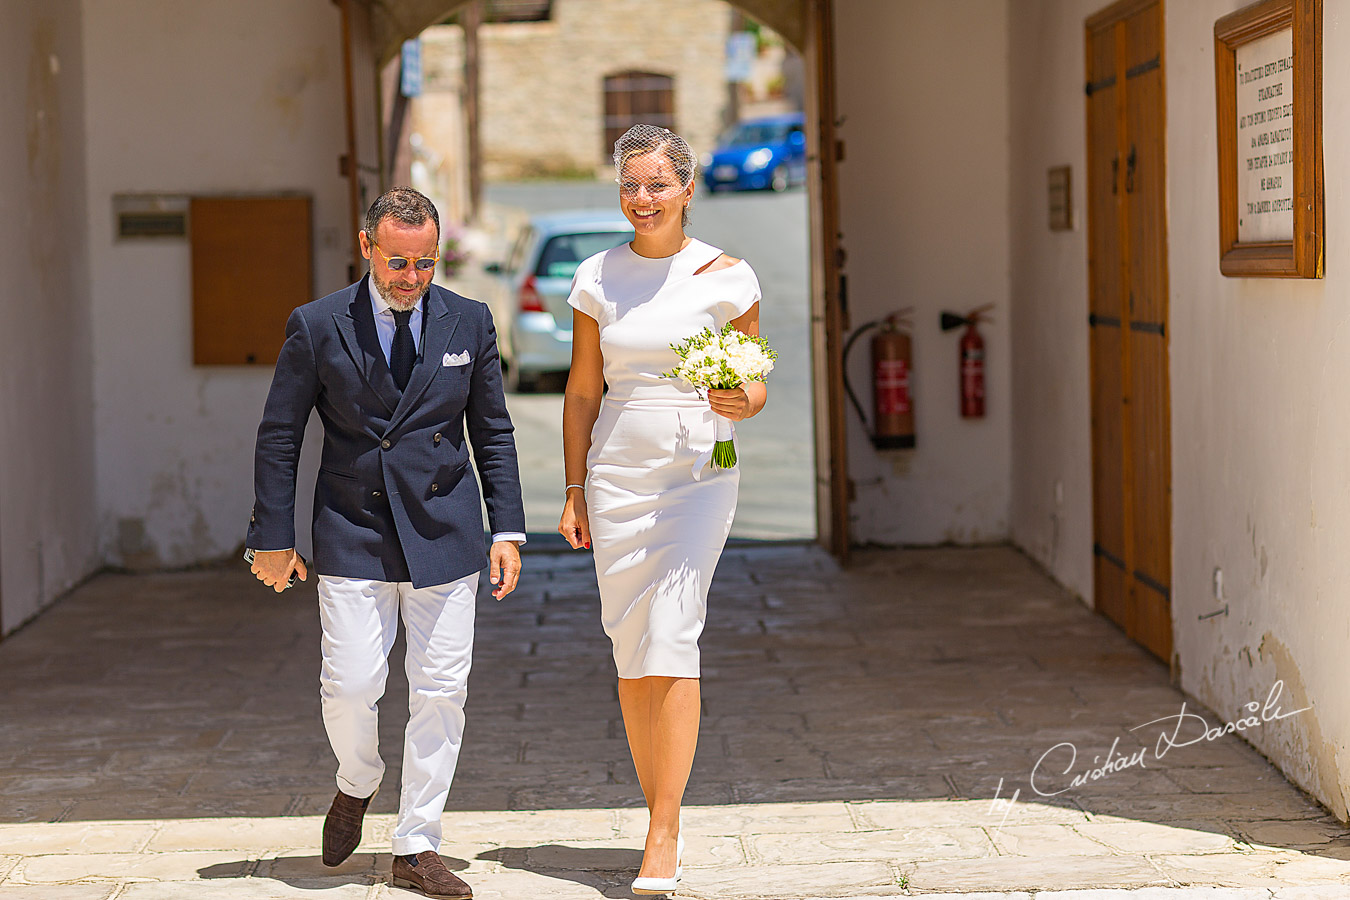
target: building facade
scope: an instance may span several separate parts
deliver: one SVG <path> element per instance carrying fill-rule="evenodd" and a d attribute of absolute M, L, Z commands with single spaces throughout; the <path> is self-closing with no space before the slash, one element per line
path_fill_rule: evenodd
<path fill-rule="evenodd" d="M 695 148 L 711 149 L 723 125 L 728 92 L 723 70 L 732 11 L 723 0 L 694 0 L 655 8 L 625 0 L 554 0 L 548 19 L 532 22 L 487 23 L 479 28 L 481 137 L 485 179 L 492 181 L 534 177 L 590 178 L 610 164 L 615 130 L 639 120 L 664 125 L 682 133 Z M 412 105 L 413 128 L 423 136 L 425 146 L 446 157 L 462 146 L 463 29 L 454 23 L 429 27 L 421 36 L 424 79 L 422 91 Z M 653 40 L 654 23 L 661 33 Z"/>

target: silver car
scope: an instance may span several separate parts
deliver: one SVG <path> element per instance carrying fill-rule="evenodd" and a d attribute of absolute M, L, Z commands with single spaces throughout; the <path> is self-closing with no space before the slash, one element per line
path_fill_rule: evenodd
<path fill-rule="evenodd" d="M 572 310 L 567 301 L 573 276 L 579 264 L 590 256 L 634 239 L 633 226 L 620 214 L 612 212 L 578 211 L 532 215 L 517 237 L 505 262 L 488 264 L 484 270 L 497 281 L 488 300 L 495 320 L 506 388 L 513 391 L 534 389 L 541 375 L 570 369 L 572 336 Z"/>

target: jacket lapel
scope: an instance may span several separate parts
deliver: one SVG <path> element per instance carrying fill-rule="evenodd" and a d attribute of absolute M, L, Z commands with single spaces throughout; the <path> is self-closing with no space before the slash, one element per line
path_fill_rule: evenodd
<path fill-rule="evenodd" d="M 437 288 L 433 287 L 424 301 L 424 332 L 419 359 L 413 370 L 408 384 L 397 404 L 390 422 L 390 428 L 397 427 L 410 412 L 441 368 L 442 360 L 459 321 L 460 314 L 450 312 Z"/>
<path fill-rule="evenodd" d="M 334 320 L 345 348 L 367 384 L 378 397 L 389 413 L 393 414 L 400 401 L 399 393 L 379 345 L 368 287 L 368 278 L 362 278 L 355 289 L 353 299 L 346 313 L 334 313 Z"/>

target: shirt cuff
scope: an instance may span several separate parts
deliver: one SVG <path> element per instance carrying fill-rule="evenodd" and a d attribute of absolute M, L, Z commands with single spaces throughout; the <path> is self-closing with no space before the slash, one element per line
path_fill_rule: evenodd
<path fill-rule="evenodd" d="M 493 544 L 500 541 L 513 541 L 521 544 L 525 543 L 527 539 L 525 533 L 511 532 L 502 532 L 500 533 L 493 533 L 491 536 Z"/>

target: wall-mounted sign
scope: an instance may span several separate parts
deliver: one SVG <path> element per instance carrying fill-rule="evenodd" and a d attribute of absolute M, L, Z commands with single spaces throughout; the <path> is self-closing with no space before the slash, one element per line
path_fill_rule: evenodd
<path fill-rule="evenodd" d="M 1217 20 L 1215 27 L 1220 216 L 1220 269 L 1227 276 L 1320 278 L 1323 272 L 1324 232 L 1324 199 L 1321 143 L 1321 42 L 1322 0 L 1265 0 Z"/>
<path fill-rule="evenodd" d="M 1292 241 L 1294 233 L 1293 202 L 1293 68 L 1292 26 L 1239 47 L 1236 51 L 1236 73 L 1238 241 L 1244 243 L 1271 241 Z"/>
<path fill-rule="evenodd" d="M 178 239 L 186 238 L 188 233 L 188 197 L 184 195 L 156 194 L 116 194 L 112 196 L 115 221 L 115 235 L 118 240 L 129 240 L 163 238 Z"/>
<path fill-rule="evenodd" d="M 404 97 L 415 98 L 421 96 L 423 83 L 423 71 L 420 39 L 415 38 L 404 41 L 401 47 L 400 92 Z"/>
<path fill-rule="evenodd" d="M 1071 166 L 1050 167 L 1047 178 L 1049 226 L 1052 231 L 1073 230 L 1071 183 Z"/>
<path fill-rule="evenodd" d="M 734 32 L 728 35 L 726 42 L 724 72 L 725 80 L 734 83 L 747 83 L 752 80 L 754 64 L 757 54 L 757 39 L 754 33 L 748 32 Z"/>

